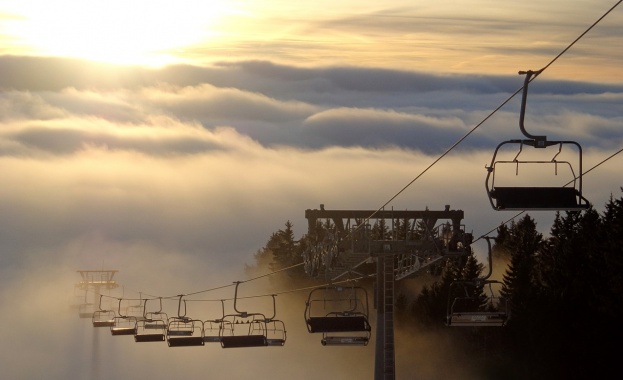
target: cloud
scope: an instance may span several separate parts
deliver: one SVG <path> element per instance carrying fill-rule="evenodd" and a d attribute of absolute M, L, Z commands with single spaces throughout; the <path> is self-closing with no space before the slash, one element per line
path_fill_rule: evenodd
<path fill-rule="evenodd" d="M 144 126 L 199 124 L 210 131 L 226 125 L 266 146 L 272 147 L 285 145 L 305 149 L 320 149 L 332 146 L 362 146 L 375 149 L 391 145 L 430 152 L 441 152 L 468 132 L 523 84 L 521 77 L 436 75 L 385 69 L 369 69 L 349 67 L 306 68 L 254 61 L 224 64 L 206 68 L 183 66 L 158 70 L 130 69 L 110 67 L 109 75 L 88 77 L 80 83 L 71 76 L 56 75 L 57 84 L 44 91 L 30 83 L 24 71 L 11 63 L 16 57 L 4 57 L 0 62 L 13 68 L 3 86 L 13 83 L 15 89 L 3 93 L 0 106 L 5 112 L 1 118 L 11 121 L 12 128 L 22 120 L 45 120 L 46 127 L 32 122 L 20 127 L 20 133 L 9 136 L 4 146 L 29 145 L 54 152 L 74 151 L 83 144 L 97 143 L 122 149 L 136 149 L 157 154 L 163 151 L 147 134 L 130 133 Z M 620 122 L 620 114 L 616 111 L 623 89 L 620 85 L 564 81 L 543 81 L 539 79 L 530 88 L 526 121 L 530 129 L 553 133 L 552 138 L 581 139 L 584 144 L 611 147 L 621 141 L 612 128 Z M 497 139 L 522 137 L 518 130 L 519 97 L 515 97 L 463 143 L 474 148 L 494 145 Z M 185 152 L 192 154 L 212 147 L 177 141 L 168 145 L 173 153 Z M 89 71 L 87 62 L 51 60 L 51 64 L 63 67 L 68 74 L 71 68 L 80 67 L 79 73 Z M 118 132 L 113 136 L 101 120 L 114 124 Z M 35 71 L 33 65 L 47 63 L 38 59 L 28 61 L 27 68 Z M 66 134 L 57 139 L 49 135 L 38 139 L 46 133 Z M 568 128 L 570 111 L 574 115 L 573 128 Z M 54 124 L 56 132 L 42 130 Z M 146 140 L 139 144 L 137 135 Z M 123 139 L 119 133 L 126 128 Z"/>
<path fill-rule="evenodd" d="M 329 110 L 315 114 L 305 121 L 306 133 L 309 137 L 307 141 L 317 139 L 321 141 L 319 145 L 325 145 L 335 144 L 343 146 L 353 145 L 383 147 L 384 145 L 417 146 L 426 147 L 421 150 L 432 151 L 438 151 L 444 148 L 445 142 L 459 139 L 465 129 L 461 120 L 457 117 L 447 118 L 403 114 L 392 111 L 365 109 L 349 109 L 341 108 Z"/>

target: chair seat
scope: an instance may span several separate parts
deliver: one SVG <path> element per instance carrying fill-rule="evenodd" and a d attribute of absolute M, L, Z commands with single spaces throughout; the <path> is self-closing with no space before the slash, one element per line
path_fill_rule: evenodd
<path fill-rule="evenodd" d="M 223 348 L 253 347 L 267 346 L 268 344 L 266 337 L 263 335 L 242 335 L 238 336 L 221 336 L 221 344 Z"/>
<path fill-rule="evenodd" d="M 168 337 L 168 343 L 169 347 L 195 346 L 204 346 L 204 339 L 200 336 L 196 337 Z"/>
<path fill-rule="evenodd" d="M 331 316 L 329 317 L 311 317 L 307 319 L 307 324 L 311 333 L 334 332 L 346 332 L 369 331 L 370 328 L 365 317 L 361 316 Z"/>
<path fill-rule="evenodd" d="M 491 198 L 496 199 L 496 208 L 499 210 L 505 209 L 512 210 L 536 210 L 541 209 L 545 210 L 568 209 L 582 209 L 587 207 L 578 204 L 579 193 L 575 188 L 565 187 L 495 187 L 490 194 Z"/>
<path fill-rule="evenodd" d="M 135 335 L 135 341 L 138 342 L 154 342 L 165 341 L 165 335 L 163 334 L 139 334 Z"/>

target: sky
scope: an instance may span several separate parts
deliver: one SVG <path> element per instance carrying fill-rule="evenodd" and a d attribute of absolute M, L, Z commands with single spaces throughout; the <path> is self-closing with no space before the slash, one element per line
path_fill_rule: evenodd
<path fill-rule="evenodd" d="M 599 163 L 623 148 L 623 8 L 617 7 L 565 52 L 567 47 L 615 4 L 615 0 L 540 1 L 504 2 L 483 0 L 419 2 L 396 0 L 382 2 L 202 1 L 9 1 L 0 5 L 0 242 L 0 311 L 8 327 L 0 345 L 0 365 L 11 379 L 123 378 L 138 373 L 155 378 L 185 375 L 187 379 L 203 378 L 207 372 L 229 380 L 250 376 L 276 379 L 338 377 L 373 378 L 374 344 L 364 348 L 325 348 L 303 328 L 304 297 L 278 297 L 277 306 L 291 333 L 284 348 L 225 350 L 216 347 L 170 349 L 164 345 L 142 346 L 94 328 L 70 308 L 81 269 L 117 269 L 118 297 L 186 294 L 246 279 L 244 269 L 273 233 L 292 222 L 297 239 L 307 232 L 306 208 L 375 210 L 381 207 L 414 210 L 464 209 L 466 230 L 480 237 L 517 213 L 492 210 L 485 189 L 486 169 L 499 142 L 522 137 L 518 123 L 521 96 L 511 97 L 524 83 L 517 71 L 547 68 L 530 84 L 525 124 L 528 131 L 554 140 L 575 141 L 582 146 L 583 171 L 598 166 L 583 177 L 583 194 L 600 213 L 610 196 L 621 197 L 623 154 Z M 397 378 L 478 378 L 464 366 L 449 366 L 445 343 L 432 336 L 411 337 L 405 333 L 397 339 Z M 541 232 L 547 234 L 556 213 L 549 211 L 531 212 Z M 267 284 L 252 284 L 244 294 L 262 294 Z"/>

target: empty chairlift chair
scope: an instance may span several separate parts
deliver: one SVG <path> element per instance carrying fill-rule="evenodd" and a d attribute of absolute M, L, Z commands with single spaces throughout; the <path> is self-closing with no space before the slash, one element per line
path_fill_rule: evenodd
<path fill-rule="evenodd" d="M 235 313 L 224 315 L 222 322 L 223 329 L 221 331 L 220 340 L 222 348 L 233 348 L 262 347 L 268 345 L 266 334 L 265 322 L 266 318 L 263 314 L 257 313 L 249 313 L 245 311 L 241 311 L 237 309 L 237 303 L 238 289 L 240 282 L 236 282 L 233 306 Z"/>
<path fill-rule="evenodd" d="M 326 286 L 313 289 L 310 293 L 306 302 L 305 317 L 307 328 L 310 333 L 322 333 L 321 345 L 339 345 L 364 346 L 368 344 L 371 334 L 371 327 L 368 321 L 368 299 L 366 289 L 359 287 Z"/>
<path fill-rule="evenodd" d="M 96 312 L 94 303 L 91 303 L 87 301 L 87 293 L 85 290 L 84 301 L 78 305 L 78 313 L 79 317 L 84 319 L 89 318 L 87 319 L 92 319 L 94 311 L 95 313 L 95 310 Z"/>
<path fill-rule="evenodd" d="M 450 284 L 446 320 L 446 325 L 456 327 L 464 326 L 473 327 L 480 327 L 487 326 L 504 327 L 510 318 L 510 304 L 507 299 L 501 296 L 500 293 L 502 283 L 494 280 L 488 280 L 492 273 L 492 258 L 490 237 L 485 237 L 488 248 L 488 273 L 483 277 L 469 280 L 455 281 Z"/>
<path fill-rule="evenodd" d="M 178 307 L 178 316 L 176 317 L 169 318 L 166 335 L 166 339 L 169 347 L 200 346 L 204 346 L 204 334 L 203 321 L 190 318 L 186 316 L 186 304 L 184 301 L 184 314 L 181 313 L 182 296 L 180 296 Z"/>
<path fill-rule="evenodd" d="M 276 300 L 275 295 L 271 295 L 273 303 L 273 313 L 271 317 L 264 317 L 263 322 L 253 326 L 262 328 L 265 330 L 259 332 L 266 336 L 266 345 L 269 346 L 279 347 L 285 345 L 286 339 L 287 334 L 285 324 L 284 322 L 276 318 Z"/>
<path fill-rule="evenodd" d="M 524 123 L 528 85 L 532 76 L 540 72 L 526 71 L 519 74 L 526 74 L 524 84 L 519 126 L 521 131 L 528 139 L 519 139 L 504 141 L 498 145 L 489 166 L 487 166 L 486 189 L 492 207 L 496 210 L 581 210 L 589 208 L 589 203 L 582 193 L 582 147 L 575 141 L 548 141 L 546 136 L 533 136 L 525 130 Z M 524 152 L 524 147 L 531 149 L 528 153 Z M 503 158 L 510 153 L 509 158 Z"/>
<path fill-rule="evenodd" d="M 272 294 L 273 306 L 273 314 L 270 318 L 261 313 L 252 313 L 238 310 L 237 305 L 238 293 L 238 289 L 240 282 L 236 282 L 234 301 L 234 309 L 235 313 L 229 314 L 224 316 L 220 339 L 221 345 L 224 348 L 266 347 L 267 346 L 284 346 L 286 339 L 286 334 L 285 325 L 282 321 L 275 319 L 276 313 L 276 305 L 275 296 Z"/>
<path fill-rule="evenodd" d="M 223 319 L 223 326 L 230 330 L 223 329 L 220 338 L 222 348 L 264 347 L 268 345 L 266 334 L 266 325 L 265 318 L 262 314 L 255 313 L 249 314 L 247 313 L 227 314 Z"/>
<path fill-rule="evenodd" d="M 118 315 L 114 317 L 114 323 L 110 326 L 111 335 L 115 336 L 126 335 L 130 335 L 134 336 L 136 333 L 136 323 L 137 319 L 133 316 L 129 316 L 122 314 L 121 309 L 121 305 L 122 299 L 119 299 Z"/>
<path fill-rule="evenodd" d="M 102 299 L 103 295 L 100 295 L 99 305 L 99 309 L 92 313 L 92 321 L 93 327 L 110 327 L 114 326 L 116 314 L 114 310 L 108 310 L 102 308 Z"/>
<path fill-rule="evenodd" d="M 285 325 L 283 321 L 274 319 L 266 320 L 265 329 L 266 327 L 266 338 L 268 346 L 276 346 L 274 347 L 284 346 L 286 341 L 286 330 Z"/>
<path fill-rule="evenodd" d="M 203 328 L 203 321 L 199 320 L 191 319 L 187 317 L 174 317 L 169 320 L 166 338 L 169 347 L 198 346 L 204 346 Z"/>
<path fill-rule="evenodd" d="M 168 317 L 166 313 L 162 312 L 162 299 L 159 297 L 159 310 L 148 312 L 145 311 L 143 317 L 137 320 L 136 323 L 135 342 L 162 342 L 166 340 L 166 333 L 168 325 Z M 143 310 L 147 310 L 147 306 L 148 298 L 144 302 Z"/>
<path fill-rule="evenodd" d="M 474 327 L 481 327 L 485 326 L 496 327 L 501 327 L 505 326 L 510 318 L 510 309 L 508 300 L 494 293 L 492 286 L 494 284 L 499 288 L 501 282 L 493 280 L 478 281 L 467 281 L 453 282 L 450 287 L 450 292 L 459 292 L 463 294 L 455 294 L 452 298 L 448 306 L 447 321 L 447 325 L 459 327 L 463 326 Z"/>

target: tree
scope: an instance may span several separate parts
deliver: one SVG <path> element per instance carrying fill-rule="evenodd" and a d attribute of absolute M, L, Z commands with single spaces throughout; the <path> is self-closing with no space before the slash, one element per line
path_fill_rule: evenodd
<path fill-rule="evenodd" d="M 302 262 L 302 259 L 299 251 L 297 250 L 298 244 L 294 237 L 293 226 L 291 222 L 287 221 L 285 225 L 285 229 L 281 229 L 272 235 L 271 238 L 267 244 L 267 248 L 271 250 L 273 254 L 273 261 L 270 266 L 270 270 L 277 270 L 289 267 L 295 264 Z"/>
<path fill-rule="evenodd" d="M 543 357 L 539 351 L 542 347 L 541 342 L 540 316 L 545 304 L 540 296 L 536 270 L 537 254 L 544 243 L 542 234 L 536 231 L 536 222 L 527 214 L 516 223 L 514 221 L 503 236 L 498 236 L 497 242 L 510 254 L 510 262 L 503 276 L 503 282 L 501 296 L 510 302 L 511 317 L 507 325 L 503 341 L 508 350 L 507 355 L 512 355 L 518 363 L 516 370 L 527 378 L 534 377 L 536 373 L 542 373 L 547 366 L 543 361 Z"/>
<path fill-rule="evenodd" d="M 542 234 L 537 232 L 536 228 L 536 224 L 530 216 L 526 215 L 517 223 L 513 222 L 506 236 L 498 241 L 505 249 L 511 253 L 511 258 L 508 269 L 503 276 L 503 284 L 501 295 L 512 302 L 512 309 L 513 321 L 520 321 L 525 318 L 530 318 L 530 300 L 535 294 L 535 269 L 536 255 L 543 242 Z"/>
<path fill-rule="evenodd" d="M 371 240 L 391 240 L 391 233 L 386 223 L 385 219 L 381 218 L 376 221 L 372 227 L 371 232 Z"/>

